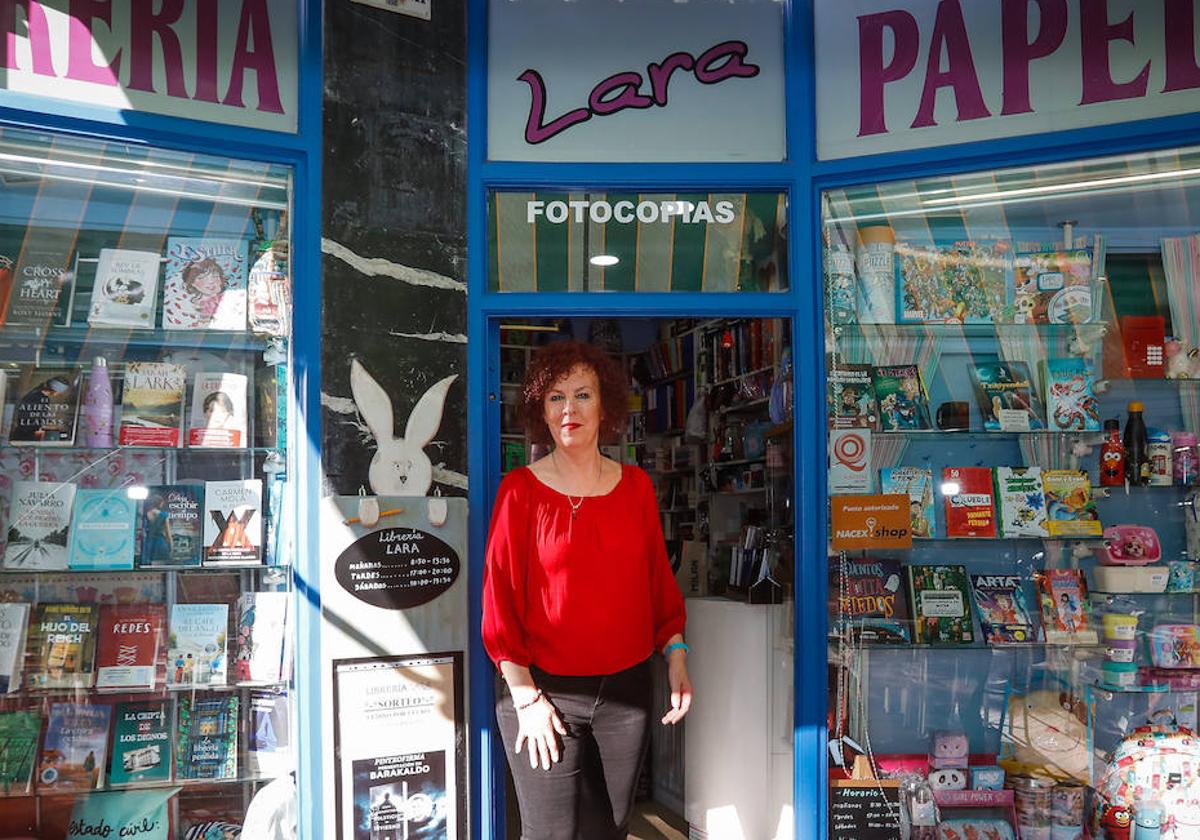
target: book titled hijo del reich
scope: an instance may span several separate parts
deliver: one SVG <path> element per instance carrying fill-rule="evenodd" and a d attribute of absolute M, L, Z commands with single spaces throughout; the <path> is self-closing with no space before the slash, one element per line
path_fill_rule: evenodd
<path fill-rule="evenodd" d="M 169 237 L 168 244 L 162 327 L 167 330 L 218 330 L 241 331 L 247 328 L 247 276 L 248 242 L 242 239 Z"/>
<path fill-rule="evenodd" d="M 259 478 L 242 480 L 205 482 L 204 541 L 205 545 L 204 564 L 209 565 L 262 563 L 262 482 Z"/>
<path fill-rule="evenodd" d="M 24 681 L 26 688 L 34 690 L 61 688 L 90 688 L 94 681 L 94 667 L 97 636 L 98 608 L 95 604 L 46 603 L 37 605 L 30 632 L 29 649 L 33 657 Z"/>

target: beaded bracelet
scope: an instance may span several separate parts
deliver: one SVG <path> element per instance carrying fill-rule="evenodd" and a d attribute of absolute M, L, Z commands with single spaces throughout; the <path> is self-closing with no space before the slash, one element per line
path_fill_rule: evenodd
<path fill-rule="evenodd" d="M 680 649 L 687 653 L 690 649 L 689 646 L 683 642 L 675 642 L 666 647 L 663 653 L 664 657 L 668 657 L 674 650 Z"/>
<path fill-rule="evenodd" d="M 530 708 L 540 700 L 544 695 L 542 690 L 538 689 L 534 696 L 526 703 L 519 705 L 514 704 L 515 711 L 521 711 Z"/>

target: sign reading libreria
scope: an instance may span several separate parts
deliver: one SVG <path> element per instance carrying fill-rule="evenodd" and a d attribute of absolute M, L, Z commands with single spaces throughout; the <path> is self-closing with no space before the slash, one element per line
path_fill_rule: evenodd
<path fill-rule="evenodd" d="M 0 1 L 0 104 L 5 104 L 2 90 L 80 103 L 294 133 L 297 126 L 297 11 L 293 0 L 43 0 Z"/>
<path fill-rule="evenodd" d="M 1197 61 L 1197 27 L 1200 5 L 1196 0 L 843 0 L 815 3 L 818 156 L 829 159 L 1109 124 L 1200 111 L 1200 66 Z"/>
<path fill-rule="evenodd" d="M 491 0 L 489 7 L 488 155 L 491 159 L 551 161 L 778 161 L 785 156 L 783 56 L 784 8 L 783 0 L 638 0 L 632 3 L 621 0 Z"/>

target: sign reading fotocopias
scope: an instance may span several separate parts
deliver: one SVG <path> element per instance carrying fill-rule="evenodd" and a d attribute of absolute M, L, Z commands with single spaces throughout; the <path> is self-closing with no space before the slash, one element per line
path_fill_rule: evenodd
<path fill-rule="evenodd" d="M 1197 111 L 1200 71 L 1196 56 L 1196 0 L 912 0 L 844 0 L 814 4 L 817 89 L 818 156 L 836 158 L 1107 124 Z"/>
<path fill-rule="evenodd" d="M 297 130 L 297 21 L 295 0 L 175 0 L 157 3 L 134 0 L 26 0 L 0 3 L 0 90 L 108 107 L 282 131 Z"/>
<path fill-rule="evenodd" d="M 489 155 L 492 159 L 564 161 L 669 161 L 780 160 L 784 157 L 783 4 L 780 0 L 694 0 L 685 4 L 669 0 L 582 0 L 568 4 L 558 0 L 492 0 L 489 6 Z"/>

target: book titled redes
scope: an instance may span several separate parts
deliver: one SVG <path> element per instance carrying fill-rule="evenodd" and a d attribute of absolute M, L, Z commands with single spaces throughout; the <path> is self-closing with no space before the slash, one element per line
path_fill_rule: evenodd
<path fill-rule="evenodd" d="M 253 564 L 262 562 L 262 481 L 258 479 L 205 482 L 205 514 L 204 519 L 205 565 Z"/>
<path fill-rule="evenodd" d="M 126 367 L 122 395 L 122 408 L 118 442 L 123 446 L 179 447 L 182 436 L 183 410 L 186 386 L 186 371 L 182 366 L 164 362 L 132 362 Z"/>
<path fill-rule="evenodd" d="M 105 605 L 100 608 L 98 649 L 96 659 L 96 688 L 127 687 L 153 689 L 156 682 L 158 661 L 165 621 L 165 607 L 153 604 Z"/>

